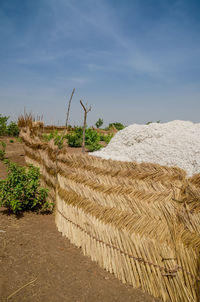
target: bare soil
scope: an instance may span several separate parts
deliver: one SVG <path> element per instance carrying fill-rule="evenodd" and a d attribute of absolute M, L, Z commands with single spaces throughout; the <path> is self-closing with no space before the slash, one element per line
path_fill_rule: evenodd
<path fill-rule="evenodd" d="M 5 208 L 0 208 L 0 301 L 31 302 L 60 302 L 64 301 L 77 302 L 124 302 L 128 301 L 137 302 L 145 302 L 156 301 L 155 299 L 139 290 L 135 290 L 131 286 L 123 284 L 112 275 L 108 273 L 82 254 L 82 251 L 73 245 L 57 231 L 54 220 L 54 214 L 48 215 L 44 215 L 32 213 L 25 213 L 20 216 L 10 215 Z M 7 157 L 11 160 L 23 165 L 25 164 L 23 146 L 14 139 L 14 143 L 9 142 L 11 138 L 0 138 L 7 143 Z M 6 175 L 5 165 L 0 162 L 0 177 L 4 178 Z"/>
<path fill-rule="evenodd" d="M 4 137 L 0 136 L 0 141 L 2 141 L 6 143 L 6 158 L 21 165 L 25 165 L 25 157 L 24 153 L 23 144 L 16 139 L 17 138 L 9 137 Z M 7 168 L 5 164 L 1 161 L 0 162 L 0 179 L 3 178 L 5 178 L 7 174 L 6 170 Z"/>

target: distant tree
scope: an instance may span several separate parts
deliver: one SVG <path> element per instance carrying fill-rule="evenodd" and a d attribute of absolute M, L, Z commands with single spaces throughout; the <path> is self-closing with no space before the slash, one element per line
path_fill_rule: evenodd
<path fill-rule="evenodd" d="M 108 127 L 110 129 L 113 125 L 117 130 L 121 130 L 125 128 L 125 127 L 122 123 L 118 122 L 113 122 L 115 123 L 110 123 Z"/>
<path fill-rule="evenodd" d="M 97 128 L 100 128 L 103 124 L 103 119 L 99 118 L 97 122 L 95 124 Z"/>
<path fill-rule="evenodd" d="M 150 121 L 145 124 L 148 125 L 154 122 Z M 159 121 L 156 121 L 156 123 L 161 123 L 161 120 L 157 120 Z"/>

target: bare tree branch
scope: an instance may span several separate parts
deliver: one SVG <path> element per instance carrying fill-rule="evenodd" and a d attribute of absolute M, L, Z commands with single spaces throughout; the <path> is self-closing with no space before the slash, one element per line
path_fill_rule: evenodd
<path fill-rule="evenodd" d="M 89 108 L 85 107 L 85 106 L 82 101 L 81 99 L 80 102 L 80 103 L 83 108 L 84 112 L 84 120 L 83 131 L 83 135 L 82 150 L 83 154 L 85 151 L 85 131 L 86 127 L 87 113 L 92 110 L 91 105 Z"/>
<path fill-rule="evenodd" d="M 73 90 L 69 101 L 67 114 L 66 121 L 66 128 L 68 126 L 68 122 L 69 118 L 70 107 L 73 95 L 75 91 L 75 87 Z"/>

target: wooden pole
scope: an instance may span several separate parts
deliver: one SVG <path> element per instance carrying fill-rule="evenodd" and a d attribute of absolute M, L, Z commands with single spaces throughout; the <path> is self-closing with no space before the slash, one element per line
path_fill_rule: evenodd
<path fill-rule="evenodd" d="M 67 114 L 66 121 L 66 129 L 68 126 L 69 115 L 70 107 L 73 95 L 75 91 L 75 87 L 73 90 L 69 101 Z"/>
<path fill-rule="evenodd" d="M 87 114 L 90 110 L 91 112 L 91 105 L 89 108 L 85 107 L 83 103 L 82 104 L 82 100 L 80 100 L 80 103 L 83 108 L 84 112 L 84 120 L 83 131 L 83 135 L 82 150 L 83 154 L 85 151 L 85 132 L 86 126 Z"/>

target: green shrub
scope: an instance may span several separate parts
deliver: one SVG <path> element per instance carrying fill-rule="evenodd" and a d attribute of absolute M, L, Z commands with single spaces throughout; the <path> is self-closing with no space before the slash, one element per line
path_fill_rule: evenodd
<path fill-rule="evenodd" d="M 103 124 L 103 119 L 99 118 L 97 122 L 95 124 L 97 128 L 100 128 Z"/>
<path fill-rule="evenodd" d="M 108 127 L 108 129 L 112 128 L 113 125 L 117 130 L 121 130 L 125 128 L 125 127 L 122 123 L 118 122 L 113 122 L 115 123 L 110 123 Z"/>
<path fill-rule="evenodd" d="M 0 160 L 4 160 L 5 156 L 5 152 L 4 151 L 0 149 Z"/>
<path fill-rule="evenodd" d="M 43 139 L 48 142 L 52 139 L 54 139 L 54 143 L 61 149 L 63 146 L 64 141 L 66 138 L 68 142 L 68 146 L 73 147 L 80 147 L 82 146 L 83 136 L 83 129 L 80 127 L 75 127 L 75 129 L 66 135 L 60 134 L 59 135 L 57 131 L 54 131 L 49 134 L 43 134 Z M 85 132 L 85 144 L 86 148 L 92 151 L 97 150 L 98 150 L 102 147 L 99 143 L 100 139 L 100 135 L 95 131 L 90 128 L 87 128 Z"/>
<path fill-rule="evenodd" d="M 32 210 L 32 211 L 47 210 L 51 211 L 53 207 L 52 203 L 47 202 L 47 198 L 48 190 L 40 187 L 40 174 L 39 169 L 31 165 L 30 164 L 27 168 L 19 166 L 17 164 L 8 162 L 8 175 L 6 180 L 0 180 L 0 206 L 3 206 L 7 208 L 12 212 L 16 214 L 20 212 Z"/>
<path fill-rule="evenodd" d="M 98 150 L 102 147 L 99 143 L 100 139 L 100 135 L 95 131 L 90 128 L 87 128 L 85 132 L 85 144 L 86 148 L 92 152 L 93 151 Z M 68 145 L 71 147 L 80 147 L 82 146 L 83 134 L 83 129 L 79 127 L 77 127 L 74 131 L 66 135 L 68 141 Z"/>
<path fill-rule="evenodd" d="M 75 126 L 77 127 L 75 127 L 73 132 L 75 132 L 78 136 L 82 136 L 83 132 L 83 128 L 81 127 Z"/>
<path fill-rule="evenodd" d="M 62 135 L 64 134 L 58 134 L 58 131 L 56 130 L 52 131 L 51 133 L 47 134 L 43 134 L 42 136 L 45 141 L 48 142 L 53 139 L 54 139 L 54 143 L 59 146 L 58 147 L 60 150 L 63 147 L 64 139 L 67 137 Z"/>
<path fill-rule="evenodd" d="M 97 142 L 93 143 L 89 144 L 91 145 L 86 145 L 86 148 L 91 152 L 99 150 L 102 148 L 102 145 L 101 145 Z"/>
<path fill-rule="evenodd" d="M 68 145 L 71 147 L 81 147 L 82 145 L 82 136 L 80 136 L 75 133 L 72 133 L 67 135 Z"/>
<path fill-rule="evenodd" d="M 101 141 L 105 141 L 106 143 L 107 144 L 108 144 L 114 135 L 115 134 L 104 134 L 106 135 L 101 135 L 100 138 Z"/>
<path fill-rule="evenodd" d="M 50 134 L 43 133 L 42 136 L 43 140 L 47 142 L 51 140 L 51 139 L 54 137 L 50 136 Z"/>
<path fill-rule="evenodd" d="M 105 135 L 101 133 L 100 134 L 100 141 L 104 141 L 104 137 Z"/>
<path fill-rule="evenodd" d="M 10 139 L 12 140 L 9 140 L 10 143 L 14 143 L 14 140 Z"/>
<path fill-rule="evenodd" d="M 44 140 L 48 142 L 49 141 L 52 139 L 53 139 L 58 135 L 58 131 L 56 130 L 53 131 L 48 134 L 43 134 L 42 136 Z"/>
<path fill-rule="evenodd" d="M 11 121 L 11 123 L 7 126 L 7 130 L 6 131 L 7 135 L 17 137 L 19 136 L 19 130 L 18 126 L 15 122 Z"/>
<path fill-rule="evenodd" d="M 61 135 L 57 135 L 54 139 L 54 144 L 58 146 L 59 149 L 62 149 L 65 137 L 65 135 L 64 137 L 61 133 Z"/>
<path fill-rule="evenodd" d="M 102 148 L 102 145 L 99 144 L 100 140 L 100 134 L 90 128 L 88 129 L 86 129 L 85 140 L 85 144 L 87 149 L 91 152 L 96 151 Z"/>
<path fill-rule="evenodd" d="M 100 140 L 100 135 L 95 131 L 90 128 L 88 128 L 87 130 L 86 128 L 85 137 L 85 145 L 91 145 L 95 143 L 98 143 Z"/>
<path fill-rule="evenodd" d="M 6 135 L 7 127 L 7 122 L 9 118 L 10 117 L 2 116 L 0 113 L 0 136 Z"/>
<path fill-rule="evenodd" d="M 4 141 L 1 141 L 0 144 L 1 148 L 0 149 L 0 160 L 4 160 L 5 158 L 6 144 Z"/>
<path fill-rule="evenodd" d="M 19 129 L 18 125 L 14 122 L 10 121 L 12 122 L 8 125 L 7 124 L 9 117 L 5 116 L 2 116 L 0 113 L 0 136 L 4 136 L 6 135 L 10 136 L 14 136 L 18 137 L 19 133 Z"/>
<path fill-rule="evenodd" d="M 70 134 L 70 136 L 68 136 L 68 145 L 71 147 L 81 147 L 82 145 L 82 138 L 76 136 L 78 135 L 75 134 Z"/>
<path fill-rule="evenodd" d="M 68 141 L 68 145 L 71 147 L 80 147 L 82 146 L 82 142 L 83 132 L 82 128 L 78 127 L 76 127 L 72 132 L 66 135 L 67 141 Z"/>

